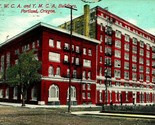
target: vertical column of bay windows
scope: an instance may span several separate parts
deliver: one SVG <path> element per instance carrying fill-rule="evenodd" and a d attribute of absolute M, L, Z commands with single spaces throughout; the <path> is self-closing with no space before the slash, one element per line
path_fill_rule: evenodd
<path fill-rule="evenodd" d="M 154 82 L 155 84 L 155 46 L 152 46 L 152 48 L 150 52 L 150 62 L 151 60 L 150 65 L 152 66 L 151 70 L 152 68 L 152 76 L 151 74 L 152 78 L 151 80 L 153 84 Z"/>

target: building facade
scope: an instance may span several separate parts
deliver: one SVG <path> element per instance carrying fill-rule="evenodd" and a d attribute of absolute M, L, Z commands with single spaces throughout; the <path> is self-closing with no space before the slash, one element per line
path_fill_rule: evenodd
<path fill-rule="evenodd" d="M 121 18 L 98 6 L 94 8 L 89 10 L 89 6 L 85 4 L 84 11 L 84 15 L 80 17 L 73 20 L 73 26 L 78 28 L 78 24 L 82 23 L 82 25 L 87 26 L 80 33 L 89 37 L 94 38 L 101 41 L 101 44 L 98 45 L 97 52 L 97 62 L 96 91 L 97 89 L 96 96 L 96 104 L 111 104 L 109 103 L 117 104 L 134 105 L 140 105 L 155 104 L 155 73 L 155 58 L 154 60 L 155 52 L 155 36 L 152 35 L 136 26 Z M 60 25 L 61 28 L 65 28 L 70 27 L 70 22 Z M 81 18 L 83 18 L 84 22 L 80 22 Z M 75 33 L 79 29 L 73 29 Z"/>
<path fill-rule="evenodd" d="M 72 40 L 72 44 L 70 44 L 70 33 L 65 30 L 59 29 L 43 23 L 39 23 L 16 36 L 8 40 L 0 46 L 0 60 L 1 74 L 5 74 L 6 71 L 9 66 L 14 65 L 18 62 L 18 55 L 25 51 L 28 51 L 34 49 L 38 49 L 35 53 L 36 56 L 42 63 L 41 73 L 42 77 L 40 82 L 34 84 L 34 86 L 30 86 L 27 92 L 27 100 L 26 98 L 27 103 L 43 104 L 58 105 L 68 105 L 69 84 L 70 68 L 71 70 L 71 104 L 75 105 L 86 104 L 95 104 L 96 102 L 95 98 L 96 92 L 96 46 L 101 42 L 94 39 L 94 40 L 78 34 L 73 33 Z M 19 86 L 15 86 L 11 87 L 4 83 L 6 78 L 1 75 L 0 94 L 0 100 L 2 101 L 21 102 L 21 97 L 18 92 L 19 90 Z"/>
<path fill-rule="evenodd" d="M 84 8 L 84 14 L 73 20 L 73 31 L 77 33 L 73 33 L 72 41 L 70 44 L 70 35 L 68 30 L 70 29 L 70 22 L 60 25 L 61 28 L 68 29 L 66 30 L 55 28 L 45 23 L 40 23 L 32 27 L 18 35 L 8 40 L 0 46 L 0 64 L 1 74 L 6 72 L 6 69 L 11 65 L 18 63 L 18 58 L 17 54 L 23 51 L 28 51 L 34 48 L 37 49 L 36 55 L 42 63 L 42 68 L 41 72 L 42 78 L 40 82 L 35 84 L 37 86 L 31 86 L 28 91 L 27 98 L 28 103 L 59 105 L 64 105 L 68 104 L 68 96 L 70 65 L 71 67 L 71 99 L 73 105 L 90 104 L 94 104 L 99 105 L 112 103 L 118 105 L 149 105 L 155 103 L 155 36 L 152 35 L 136 26 L 117 16 L 98 6 L 90 10 L 88 4 Z M 13 101 L 15 102 L 20 101 L 20 96 L 18 93 L 18 86 L 14 87 L 10 87 L 5 84 L 5 78 L 1 78 L 0 95 L 0 101 Z"/>

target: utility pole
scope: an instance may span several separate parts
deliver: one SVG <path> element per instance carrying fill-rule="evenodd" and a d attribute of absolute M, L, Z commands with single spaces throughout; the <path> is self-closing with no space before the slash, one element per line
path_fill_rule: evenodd
<path fill-rule="evenodd" d="M 72 112 L 71 111 L 71 80 L 72 74 L 71 76 L 72 62 L 72 23 L 73 25 L 72 16 L 72 10 L 78 10 L 72 7 L 74 6 L 70 5 L 72 6 L 67 6 L 65 7 L 70 9 L 70 47 L 69 45 L 70 51 L 70 56 L 69 63 L 70 61 L 69 68 L 69 94 L 68 107 L 68 113 Z"/>

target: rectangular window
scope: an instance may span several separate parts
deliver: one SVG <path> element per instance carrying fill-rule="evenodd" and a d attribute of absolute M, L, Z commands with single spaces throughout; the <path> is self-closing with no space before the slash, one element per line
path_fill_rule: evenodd
<path fill-rule="evenodd" d="M 134 45 L 137 45 L 137 40 L 138 39 L 134 38 L 133 37 L 132 42 Z"/>
<path fill-rule="evenodd" d="M 76 46 L 76 53 L 80 53 L 80 49 L 79 46 Z"/>
<path fill-rule="evenodd" d="M 88 51 L 88 55 L 91 56 L 92 56 L 92 50 L 90 48 Z"/>
<path fill-rule="evenodd" d="M 150 72 L 150 68 L 148 67 L 146 67 L 146 73 L 149 74 Z"/>
<path fill-rule="evenodd" d="M 109 58 L 105 57 L 105 65 L 110 66 L 111 66 L 111 58 Z"/>
<path fill-rule="evenodd" d="M 108 45 L 112 45 L 112 38 L 111 37 L 107 37 L 106 35 L 105 39 L 105 43 Z"/>
<path fill-rule="evenodd" d="M 88 93 L 87 94 L 88 99 L 91 99 L 91 95 L 92 94 Z"/>
<path fill-rule="evenodd" d="M 146 51 L 146 57 L 149 58 L 150 58 L 150 52 L 148 51 Z"/>
<path fill-rule="evenodd" d="M 119 60 L 115 60 L 115 64 L 114 62 L 115 67 L 120 68 L 121 66 L 121 61 Z"/>
<path fill-rule="evenodd" d="M 88 75 L 88 79 L 91 79 L 91 72 L 89 70 Z"/>
<path fill-rule="evenodd" d="M 133 62 L 137 62 L 137 57 L 133 55 L 132 56 L 132 60 Z"/>
<path fill-rule="evenodd" d="M 101 44 L 100 46 L 100 52 L 103 52 L 102 48 L 103 49 Z"/>
<path fill-rule="evenodd" d="M 142 41 L 140 41 L 140 47 L 144 48 L 144 42 Z"/>
<path fill-rule="evenodd" d="M 112 54 L 111 48 L 106 47 L 105 50 L 105 54 L 111 56 L 109 55 L 113 55 Z"/>
<path fill-rule="evenodd" d="M 82 84 L 83 91 L 84 90 L 86 90 L 86 84 Z"/>
<path fill-rule="evenodd" d="M 144 59 L 140 57 L 139 59 L 139 63 L 142 64 L 144 64 Z"/>
<path fill-rule="evenodd" d="M 59 41 L 57 41 L 57 48 L 60 49 L 61 49 L 61 42 Z"/>
<path fill-rule="evenodd" d="M 115 78 L 120 78 L 121 74 L 120 70 L 115 70 Z"/>
<path fill-rule="evenodd" d="M 137 54 L 137 47 L 136 46 L 132 46 L 132 52 L 136 54 Z"/>
<path fill-rule="evenodd" d="M 54 47 L 54 40 L 53 39 L 49 39 L 49 45 L 50 47 Z"/>
<path fill-rule="evenodd" d="M 83 71 L 83 79 L 86 79 L 86 71 Z"/>
<path fill-rule="evenodd" d="M 67 63 L 69 62 L 68 57 L 68 55 L 64 55 L 64 62 Z"/>
<path fill-rule="evenodd" d="M 69 50 L 69 45 L 70 44 L 66 43 L 64 45 L 64 50 Z"/>
<path fill-rule="evenodd" d="M 143 72 L 144 71 L 144 67 L 143 66 L 139 66 L 139 72 Z"/>
<path fill-rule="evenodd" d="M 150 66 L 150 60 L 146 60 L 146 65 L 149 66 Z"/>
<path fill-rule="evenodd" d="M 140 55 L 143 56 L 144 54 L 144 49 L 140 49 Z"/>
<path fill-rule="evenodd" d="M 90 90 L 91 90 L 91 85 L 89 84 L 87 84 L 87 89 Z"/>
<path fill-rule="evenodd" d="M 124 49 L 127 51 L 129 51 L 130 47 L 128 43 L 125 43 L 124 45 Z"/>
<path fill-rule="evenodd" d="M 88 60 L 84 59 L 83 62 L 83 66 L 86 67 L 91 67 L 91 60 Z"/>
<path fill-rule="evenodd" d="M 136 64 L 132 64 L 132 71 L 137 71 L 137 65 Z"/>
<path fill-rule="evenodd" d="M 132 80 L 137 80 L 137 74 L 136 73 L 132 73 Z"/>
<path fill-rule="evenodd" d="M 127 53 L 124 54 L 124 59 L 127 60 L 129 60 L 129 54 Z"/>
<path fill-rule="evenodd" d="M 78 65 L 79 65 L 79 58 L 75 58 L 75 64 Z"/>
<path fill-rule="evenodd" d="M 86 97 L 86 95 L 84 91 L 82 94 L 82 98 L 85 99 Z"/>
<path fill-rule="evenodd" d="M 86 55 L 86 48 L 83 48 L 83 55 Z"/>
<path fill-rule="evenodd" d="M 147 48 L 145 49 L 150 50 L 150 46 L 147 42 L 146 47 Z"/>
<path fill-rule="evenodd" d="M 128 42 L 130 41 L 130 36 L 126 34 L 125 35 L 125 41 Z"/>
<path fill-rule="evenodd" d="M 144 75 L 142 74 L 140 74 L 139 79 L 141 81 L 143 81 L 144 77 Z"/>
<path fill-rule="evenodd" d="M 115 50 L 115 57 L 120 58 L 121 58 L 121 51 L 117 50 Z"/>
<path fill-rule="evenodd" d="M 115 37 L 122 39 L 121 38 L 121 32 L 117 30 L 116 29 Z"/>
<path fill-rule="evenodd" d="M 120 48 L 121 48 L 121 41 L 117 40 L 115 42 L 115 47 Z"/>
<path fill-rule="evenodd" d="M 102 73 L 102 67 L 100 67 L 99 70 L 99 74 L 101 77 Z"/>
<path fill-rule="evenodd" d="M 60 54 L 58 53 L 53 52 L 49 52 L 49 61 L 58 62 L 60 62 Z"/>
<path fill-rule="evenodd" d="M 129 70 L 129 62 L 125 62 L 124 65 L 124 69 Z"/>
<path fill-rule="evenodd" d="M 129 72 L 126 72 L 125 70 L 124 75 L 124 79 L 129 79 Z"/>
<path fill-rule="evenodd" d="M 77 71 L 75 70 L 73 70 L 73 78 L 77 78 Z"/>

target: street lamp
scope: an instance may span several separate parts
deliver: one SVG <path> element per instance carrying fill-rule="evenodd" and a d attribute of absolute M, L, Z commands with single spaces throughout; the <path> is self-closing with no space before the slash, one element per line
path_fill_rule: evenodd
<path fill-rule="evenodd" d="M 70 9 L 70 23 L 71 21 L 70 26 L 70 58 L 69 63 L 70 61 L 69 68 L 69 94 L 68 107 L 68 113 L 72 112 L 71 111 L 71 75 L 72 77 L 71 73 L 72 63 L 71 64 L 72 60 L 72 48 L 71 50 L 72 44 L 72 22 L 73 24 L 72 17 L 72 10 L 78 10 L 72 7 L 74 6 L 71 5 L 69 6 L 67 6 L 65 7 Z"/>

